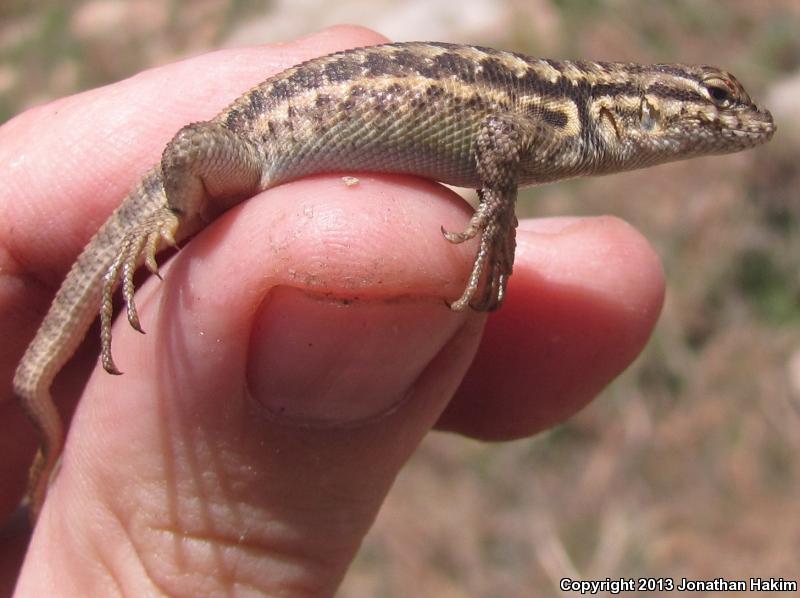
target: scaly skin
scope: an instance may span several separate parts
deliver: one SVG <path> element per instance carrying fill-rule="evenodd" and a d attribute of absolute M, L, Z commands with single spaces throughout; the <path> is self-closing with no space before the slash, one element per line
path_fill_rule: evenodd
<path fill-rule="evenodd" d="M 243 95 L 211 121 L 186 125 L 166 147 L 160 163 L 147 174 L 87 245 L 68 274 L 15 374 L 14 388 L 41 437 L 41 449 L 31 470 L 30 501 L 33 518 L 38 514 L 63 443 L 63 427 L 48 391 L 56 374 L 75 351 L 100 308 L 103 368 L 119 374 L 111 356 L 112 293 L 121 283 L 130 325 L 141 330 L 135 306 L 133 275 L 142 262 L 155 273 L 155 254 L 164 246 L 188 238 L 233 205 L 269 187 L 310 174 L 353 170 L 415 174 L 449 184 L 478 188 L 481 203 L 464 232 L 442 231 L 449 242 L 460 243 L 478 236 L 479 248 L 463 294 L 449 306 L 454 309 L 494 310 L 501 305 L 514 260 L 517 187 L 579 176 L 608 174 L 696 156 L 739 151 L 768 141 L 776 130 L 770 113 L 756 106 L 733 75 L 708 66 L 553 61 L 485 48 L 434 43 L 399 43 L 357 49 L 318 58 L 284 71 Z"/>

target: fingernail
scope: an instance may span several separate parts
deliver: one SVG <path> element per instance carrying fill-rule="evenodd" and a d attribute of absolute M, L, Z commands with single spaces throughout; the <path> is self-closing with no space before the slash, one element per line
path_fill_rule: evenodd
<path fill-rule="evenodd" d="M 442 301 L 431 298 L 411 298 L 406 301 L 374 299 L 349 301 L 333 299 L 286 287 L 273 289 L 262 304 L 255 318 L 249 353 L 247 379 L 251 394 L 274 415 L 308 424 L 331 425 L 361 421 L 389 412 L 403 401 L 421 373 L 462 324 L 464 316 L 450 312 Z"/>

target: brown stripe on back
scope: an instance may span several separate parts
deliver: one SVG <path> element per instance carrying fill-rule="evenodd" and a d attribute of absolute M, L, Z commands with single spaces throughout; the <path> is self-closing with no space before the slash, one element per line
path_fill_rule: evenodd
<path fill-rule="evenodd" d="M 469 84 L 474 83 L 476 76 L 476 63 L 456 53 L 448 52 L 434 57 L 434 63 L 438 69 L 451 75 L 456 77 L 463 82 Z"/>
<path fill-rule="evenodd" d="M 398 51 L 393 53 L 393 60 L 397 61 L 402 70 L 428 78 L 436 79 L 440 79 L 446 75 L 441 68 L 429 62 L 430 58 L 424 55 L 418 53 L 409 48 Z"/>
<path fill-rule="evenodd" d="M 482 83 L 492 85 L 507 86 L 509 80 L 513 75 L 500 59 L 493 57 L 488 57 L 481 60 L 479 64 L 480 69 L 477 74 L 477 80 Z"/>
<path fill-rule="evenodd" d="M 366 74 L 372 77 L 378 77 L 387 75 L 396 77 L 404 75 L 402 74 L 403 67 L 399 61 L 394 58 L 394 56 L 378 52 L 368 52 L 363 63 Z"/>
<path fill-rule="evenodd" d="M 589 93 L 592 97 L 608 96 L 615 97 L 623 95 L 640 95 L 642 90 L 634 84 L 629 82 L 623 83 L 600 83 L 590 86 Z"/>
<path fill-rule="evenodd" d="M 666 73 L 682 78 L 692 78 L 685 69 L 674 65 L 644 66 L 624 63 L 567 61 L 537 59 L 520 54 L 481 47 L 440 43 L 409 42 L 354 49 L 314 59 L 285 71 L 268 80 L 230 106 L 219 118 L 233 129 L 246 129 L 269 112 L 298 96 L 317 90 L 321 92 L 316 102 L 327 108 L 336 100 L 337 94 L 325 92 L 326 86 L 337 86 L 363 80 L 363 87 L 370 88 L 369 80 L 392 78 L 398 86 L 404 80 L 415 77 L 430 80 L 441 86 L 446 81 L 448 86 L 462 85 L 465 89 L 459 92 L 462 96 L 488 94 L 490 89 L 494 98 L 503 95 L 512 102 L 525 95 L 554 100 L 566 97 L 576 102 L 583 124 L 587 123 L 586 105 L 592 97 L 642 94 L 638 80 L 649 73 Z M 652 88 L 656 95 L 678 99 L 687 99 L 691 91 L 665 85 Z M 558 115 L 551 115 L 554 126 L 562 120 Z M 436 91 L 425 91 L 434 95 Z"/>
<path fill-rule="evenodd" d="M 309 65 L 305 68 L 298 68 L 288 77 L 285 80 L 287 87 L 294 90 L 300 89 L 304 90 L 318 88 L 326 84 L 327 82 L 325 73 L 323 73 L 323 69 L 316 65 Z"/>
<path fill-rule="evenodd" d="M 328 61 L 322 69 L 327 81 L 332 83 L 345 82 L 355 79 L 362 75 L 363 71 L 362 65 L 355 62 L 352 59 L 342 58 L 341 59 Z"/>
<path fill-rule="evenodd" d="M 688 78 L 693 79 L 692 75 L 685 65 L 671 64 L 656 64 L 654 65 L 641 65 L 641 68 L 664 74 L 672 75 L 678 78 Z"/>
<path fill-rule="evenodd" d="M 648 92 L 660 98 L 673 99 L 681 101 L 703 101 L 704 99 L 697 91 L 685 86 L 677 87 L 656 83 L 648 87 Z"/>

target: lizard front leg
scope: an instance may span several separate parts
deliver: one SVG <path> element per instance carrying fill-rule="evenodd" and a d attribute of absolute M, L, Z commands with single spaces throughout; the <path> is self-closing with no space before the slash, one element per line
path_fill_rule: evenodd
<path fill-rule="evenodd" d="M 160 166 L 161 202 L 128 232 L 118 246 L 115 258 L 103 279 L 101 313 L 101 360 L 105 369 L 112 374 L 120 374 L 113 361 L 111 350 L 112 296 L 117 286 L 121 281 L 128 321 L 133 328 L 142 332 L 135 304 L 133 275 L 143 262 L 151 272 L 157 274 L 156 253 L 166 245 L 174 245 L 176 236 L 184 238 L 200 230 L 220 213 L 242 200 L 255 194 L 260 188 L 265 160 L 255 144 L 236 134 L 220 123 L 212 121 L 191 124 L 182 128 L 167 145 L 163 153 Z"/>
<path fill-rule="evenodd" d="M 515 113 L 488 116 L 482 123 L 475 141 L 475 155 L 476 167 L 482 186 L 478 191 L 480 202 L 466 229 L 458 234 L 443 229 L 444 236 L 452 243 L 461 243 L 479 235 L 479 248 L 466 286 L 460 298 L 449 306 L 456 312 L 469 306 L 479 311 L 492 311 L 500 306 L 504 298 L 506 286 L 513 267 L 515 248 L 515 233 L 518 222 L 514 212 L 517 194 L 520 168 L 523 163 L 536 162 L 530 158 L 535 151 L 546 152 L 553 136 L 551 129 L 532 118 Z"/>

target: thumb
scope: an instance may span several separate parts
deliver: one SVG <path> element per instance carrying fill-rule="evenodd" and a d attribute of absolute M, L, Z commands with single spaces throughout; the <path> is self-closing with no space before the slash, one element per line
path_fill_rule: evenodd
<path fill-rule="evenodd" d="M 131 331 L 122 317 L 114 327 L 117 362 L 126 376 L 93 375 L 74 418 L 63 461 L 36 530 L 19 586 L 37 595 L 57 589 L 61 594 L 143 594 L 157 590 L 169 594 L 208 594 L 242 584 L 267 594 L 332 595 L 376 514 L 396 474 L 455 392 L 476 351 L 485 318 L 472 313 L 452 313 L 443 299 L 458 296 L 462 282 L 452 272 L 468 272 L 474 248 L 451 245 L 441 238 L 440 227 L 459 229 L 467 221 L 465 204 L 447 190 L 415 178 L 366 176 L 352 187 L 335 177 L 318 177 L 279 187 L 230 211 L 184 248 L 164 270 L 165 282 L 151 280 L 136 294 L 146 337 Z"/>

